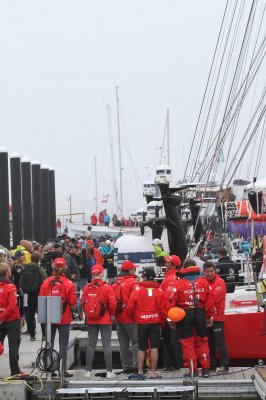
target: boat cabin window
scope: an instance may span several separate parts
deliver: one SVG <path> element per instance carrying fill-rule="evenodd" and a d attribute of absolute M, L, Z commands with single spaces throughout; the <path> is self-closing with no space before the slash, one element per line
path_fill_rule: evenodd
<path fill-rule="evenodd" d="M 159 169 L 161 170 L 156 170 L 156 173 L 159 174 L 165 174 L 166 175 L 171 174 L 171 170 L 169 169 Z"/>

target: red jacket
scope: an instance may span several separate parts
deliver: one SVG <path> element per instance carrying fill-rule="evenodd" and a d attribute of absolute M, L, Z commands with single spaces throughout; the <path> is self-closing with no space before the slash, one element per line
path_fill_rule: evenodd
<path fill-rule="evenodd" d="M 91 215 L 91 223 L 92 225 L 96 225 L 97 223 L 97 216 L 95 215 Z"/>
<path fill-rule="evenodd" d="M 226 286 L 225 281 L 221 278 L 220 278 L 218 274 L 215 274 L 215 278 L 211 281 L 206 280 L 212 289 L 213 296 L 214 300 L 215 313 L 213 317 L 214 322 L 215 321 L 224 321 L 225 319 L 225 314 L 224 312 L 225 308 L 226 290 Z"/>
<path fill-rule="evenodd" d="M 17 293 L 16 286 L 10 282 L 7 278 L 0 278 L 0 321 L 3 322 L 9 322 L 15 320 L 19 320 L 20 318 L 20 314 L 19 309 L 17 305 Z"/>
<path fill-rule="evenodd" d="M 165 300 L 168 301 L 166 300 L 170 301 L 172 298 L 176 289 L 176 283 L 178 279 L 176 275 L 176 269 L 172 270 L 169 270 L 169 271 L 165 273 L 165 277 L 160 286 L 160 288 L 162 291 L 164 295 Z"/>
<path fill-rule="evenodd" d="M 123 310 L 120 314 L 115 314 L 115 318 L 118 323 L 134 323 L 134 318 L 129 316 L 127 313 L 127 307 L 129 299 L 133 291 L 138 285 L 138 283 L 136 279 L 136 275 L 126 275 L 117 278 L 117 282 L 113 286 L 117 285 L 121 285 L 121 290 Z"/>
<path fill-rule="evenodd" d="M 106 283 L 99 279 L 92 279 L 92 283 L 96 281 L 99 286 L 101 286 L 101 297 L 100 301 L 105 305 L 106 310 L 104 315 L 98 319 L 90 319 L 86 317 L 86 323 L 87 325 L 94 324 L 112 324 L 113 320 L 112 322 L 111 315 L 112 317 L 115 313 L 116 305 L 117 304 L 112 286 L 110 284 Z M 81 304 L 84 311 L 85 308 L 85 304 L 87 299 L 88 293 L 88 286 L 91 284 L 87 284 L 84 288 L 81 300 Z"/>
<path fill-rule="evenodd" d="M 159 287 L 158 283 L 151 281 L 144 281 L 140 282 L 133 292 L 129 300 L 126 310 L 128 315 L 138 324 L 161 323 L 163 320 L 163 294 Z"/>
<path fill-rule="evenodd" d="M 213 297 L 212 290 L 205 278 L 201 277 L 196 278 L 193 282 L 187 278 L 183 277 L 176 282 L 176 291 L 174 294 L 173 299 L 171 303 L 171 307 L 177 306 L 184 309 L 195 308 L 195 296 L 198 301 L 196 304 L 196 308 L 200 308 L 204 307 L 207 318 L 209 319 L 214 316 L 215 312 L 214 305 L 214 301 Z M 195 291 L 194 293 L 193 285 L 194 285 Z"/>
<path fill-rule="evenodd" d="M 104 260 L 103 256 L 99 250 L 98 250 L 95 246 L 93 250 L 94 252 L 94 257 L 96 264 L 104 265 L 103 264 Z"/>
<path fill-rule="evenodd" d="M 77 300 L 74 283 L 63 275 L 62 276 L 61 274 L 59 279 L 62 283 L 62 290 L 64 294 L 64 299 L 62 299 L 66 306 L 62 316 L 61 319 L 60 323 L 57 325 L 65 325 L 70 324 L 72 320 L 72 316 L 71 307 L 76 305 L 77 304 Z M 42 285 L 40 289 L 40 296 L 47 296 L 51 294 L 51 286 L 50 282 L 55 280 L 55 276 L 54 275 L 44 280 Z"/>

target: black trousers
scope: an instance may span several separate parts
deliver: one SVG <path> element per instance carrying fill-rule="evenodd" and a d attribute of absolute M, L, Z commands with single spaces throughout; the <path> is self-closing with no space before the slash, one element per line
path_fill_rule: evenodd
<path fill-rule="evenodd" d="M 11 376 L 18 374 L 20 371 L 19 364 L 18 366 L 19 358 L 19 348 L 21 340 L 20 333 L 20 322 L 19 320 L 15 320 L 13 321 L 5 322 L 1 324 L 0 325 L 0 340 L 3 344 L 6 336 L 8 337 L 9 353 L 9 363 L 11 372 Z"/>
<path fill-rule="evenodd" d="M 182 349 L 182 348 L 179 341 L 179 334 L 178 330 L 174 329 L 171 328 L 168 323 L 166 323 L 162 331 L 161 335 L 163 339 L 163 344 L 164 352 L 166 349 L 166 354 L 164 354 L 164 361 L 165 367 L 171 366 L 177 368 L 181 368 L 183 364 Z M 168 363 L 167 361 L 168 358 Z"/>
<path fill-rule="evenodd" d="M 32 293 L 28 294 L 28 319 L 27 324 L 29 332 L 31 337 L 34 337 L 35 335 L 36 324 L 35 315 L 36 311 L 37 313 L 38 303 L 38 293 Z M 42 335 L 45 336 L 45 324 L 41 324 Z"/>
<path fill-rule="evenodd" d="M 220 356 L 220 362 L 221 366 L 229 367 L 229 362 L 227 349 L 224 334 L 224 322 L 222 321 L 214 321 L 213 326 L 207 329 L 207 331 L 210 353 L 210 362 L 211 368 L 215 368 L 216 366 L 216 350 L 217 348 Z"/>

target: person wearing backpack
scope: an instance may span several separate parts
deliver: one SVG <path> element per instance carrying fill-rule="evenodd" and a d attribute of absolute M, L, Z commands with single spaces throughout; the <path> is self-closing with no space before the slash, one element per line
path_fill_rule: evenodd
<path fill-rule="evenodd" d="M 143 366 L 145 357 L 145 353 L 150 345 L 151 353 L 151 371 L 149 375 L 149 379 L 157 379 L 159 376 L 156 370 L 158 359 L 158 350 L 160 346 L 161 326 L 164 319 L 164 315 L 163 311 L 164 307 L 163 300 L 163 294 L 159 287 L 160 285 L 156 282 L 154 282 L 155 276 L 155 272 L 153 268 L 149 267 L 144 270 L 142 275 L 143 281 L 139 282 L 139 284 L 133 292 L 130 298 L 126 309 L 128 315 L 132 318 L 134 318 L 137 325 L 138 335 L 138 345 L 139 349 L 138 354 L 138 371 L 137 378 L 144 378 L 143 371 Z"/>
<path fill-rule="evenodd" d="M 129 259 L 121 265 L 121 270 L 115 283 L 112 285 L 114 290 L 115 295 L 117 302 L 117 307 L 115 316 L 120 352 L 120 357 L 124 374 L 137 372 L 138 337 L 137 334 L 137 326 L 134 321 L 133 317 L 128 316 L 126 307 L 129 299 L 133 291 L 136 287 L 138 283 L 137 278 L 135 274 L 137 266 L 133 264 Z"/>
<path fill-rule="evenodd" d="M 66 371 L 67 363 L 67 354 L 69 339 L 70 324 L 72 320 L 72 308 L 77 304 L 77 300 L 74 283 L 70 279 L 66 278 L 65 273 L 67 266 L 64 258 L 56 258 L 53 263 L 53 275 L 44 281 L 40 289 L 40 296 L 61 296 L 61 320 L 59 324 L 52 324 L 51 329 L 51 346 L 53 349 L 56 332 L 58 329 L 59 337 L 59 355 L 61 360 L 63 360 L 64 374 L 65 378 L 74 376 Z M 56 376 L 55 372 L 52 376 Z"/>
<path fill-rule="evenodd" d="M 46 278 L 46 274 L 43 268 L 39 266 L 39 264 L 41 257 L 41 253 L 34 251 L 31 255 L 31 262 L 25 265 L 23 270 L 21 274 L 20 282 L 20 286 L 23 292 L 28 295 L 28 328 L 30 336 L 30 341 L 36 341 L 35 332 L 36 323 L 35 318 L 35 314 L 37 309 L 38 301 L 38 297 L 40 289 L 41 284 Z M 45 338 L 45 328 L 42 324 L 42 334 Z"/>
<path fill-rule="evenodd" d="M 113 323 L 112 318 L 115 313 L 117 303 L 115 297 L 113 289 L 110 284 L 103 281 L 104 269 L 102 265 L 96 264 L 91 268 L 92 282 L 86 285 L 83 291 L 81 302 L 83 310 L 85 314 L 88 333 L 88 345 L 86 357 L 86 368 L 85 377 L 90 379 L 91 375 L 92 365 L 99 332 L 101 333 L 102 342 L 107 373 L 106 378 L 111 379 L 116 377 L 112 370 L 112 350 L 111 346 L 112 324 Z"/>

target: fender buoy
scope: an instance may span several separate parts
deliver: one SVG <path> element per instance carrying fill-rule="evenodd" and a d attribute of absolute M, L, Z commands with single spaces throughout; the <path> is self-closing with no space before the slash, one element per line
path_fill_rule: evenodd
<path fill-rule="evenodd" d="M 173 322 L 178 322 L 182 321 L 185 317 L 186 316 L 186 312 L 181 308 L 177 307 L 172 307 L 174 308 L 170 308 L 168 312 L 168 318 Z"/>

